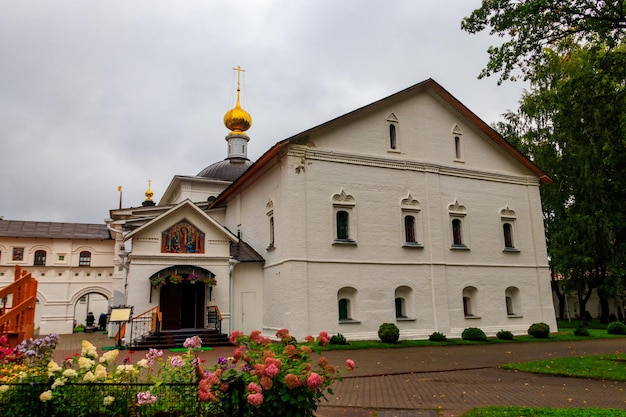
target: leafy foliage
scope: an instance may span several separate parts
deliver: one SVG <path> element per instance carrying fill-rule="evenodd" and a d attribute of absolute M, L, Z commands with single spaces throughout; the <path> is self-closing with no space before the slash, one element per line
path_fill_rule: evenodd
<path fill-rule="evenodd" d="M 442 333 L 438 332 L 433 332 L 429 337 L 429 341 L 436 342 L 445 342 L 448 340 L 446 336 Z"/>
<path fill-rule="evenodd" d="M 512 332 L 505 330 L 501 330 L 496 333 L 496 337 L 501 340 L 513 340 L 514 338 L 514 336 Z"/>
<path fill-rule="evenodd" d="M 580 336 L 586 337 L 591 335 L 590 334 L 588 330 L 584 327 L 582 326 L 580 326 L 576 328 L 573 335 Z"/>
<path fill-rule="evenodd" d="M 528 334 L 536 338 L 549 338 L 550 334 L 550 329 L 548 324 L 542 322 L 538 323 L 532 323 L 528 330 Z"/>
<path fill-rule="evenodd" d="M 485 333 L 481 329 L 473 327 L 470 327 L 463 330 L 462 335 L 462 340 L 479 341 L 486 341 L 487 337 Z"/>
<path fill-rule="evenodd" d="M 397 343 L 399 338 L 400 333 L 399 329 L 395 324 L 391 323 L 384 323 L 380 325 L 378 331 L 378 335 L 381 341 L 385 343 Z"/>
<path fill-rule="evenodd" d="M 611 323 L 607 326 L 607 332 L 610 334 L 622 335 L 626 335 L 626 326 L 624 323 L 616 321 Z"/>
<path fill-rule="evenodd" d="M 329 343 L 332 345 L 344 345 L 348 344 L 347 340 L 346 339 L 342 334 L 338 333 L 338 334 L 331 336 L 330 341 Z"/>
<path fill-rule="evenodd" d="M 501 46 L 492 46 L 488 49 L 489 59 L 487 66 L 480 74 L 480 78 L 501 72 L 499 83 L 507 79 L 516 79 L 520 76 L 512 73 L 517 69 L 523 74 L 527 74 L 545 63 L 543 52 L 544 48 L 552 48 L 567 38 L 574 42 L 591 46 L 606 45 L 610 48 L 614 47 L 624 40 L 626 25 L 626 11 L 621 0 L 594 1 L 590 0 L 483 0 L 480 8 L 476 9 L 462 21 L 462 29 L 473 34 L 489 29 L 491 34 L 505 39 Z"/>

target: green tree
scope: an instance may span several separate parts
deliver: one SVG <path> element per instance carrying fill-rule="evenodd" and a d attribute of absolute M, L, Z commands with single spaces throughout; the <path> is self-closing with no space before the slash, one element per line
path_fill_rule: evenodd
<path fill-rule="evenodd" d="M 477 33 L 489 28 L 492 35 L 497 35 L 505 40 L 500 46 L 493 46 L 488 49 L 489 60 L 479 77 L 483 77 L 501 72 L 499 83 L 507 79 L 514 79 L 532 72 L 537 67 L 545 64 L 543 51 L 545 47 L 552 48 L 568 38 L 577 44 L 583 44 L 591 46 L 602 45 L 612 49 L 623 41 L 626 33 L 626 6 L 622 0 L 482 0 L 482 6 L 463 19 L 461 28 L 469 33 Z M 512 74 L 517 68 L 522 74 Z"/>
<path fill-rule="evenodd" d="M 562 278 L 567 290 L 576 290 L 579 298 L 580 314 L 584 314 L 592 290 L 596 288 L 601 301 L 603 321 L 608 318 L 608 297 L 623 299 L 624 277 L 624 253 L 626 249 L 626 206 L 622 203 L 626 197 L 626 58 L 625 46 L 578 45 L 567 38 L 553 49 L 544 49 L 534 67 L 526 72 L 532 88 L 523 95 L 518 113 L 509 113 L 499 129 L 533 159 L 536 163 L 549 171 L 555 183 L 541 190 L 550 262 L 554 276 Z"/>

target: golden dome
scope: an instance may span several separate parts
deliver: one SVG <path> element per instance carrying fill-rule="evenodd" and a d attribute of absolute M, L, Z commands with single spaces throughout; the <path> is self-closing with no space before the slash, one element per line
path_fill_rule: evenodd
<path fill-rule="evenodd" d="M 250 128 L 252 124 L 252 119 L 249 113 L 240 107 L 240 78 L 241 72 L 246 72 L 239 66 L 232 69 L 237 71 L 237 97 L 236 106 L 225 114 L 224 119 L 224 123 L 227 128 L 231 130 L 231 134 L 238 134 L 246 136 L 244 132 Z"/>
<path fill-rule="evenodd" d="M 235 107 L 227 112 L 224 117 L 224 123 L 227 128 L 231 130 L 231 133 L 242 134 L 251 127 L 252 123 L 252 119 L 249 113 L 240 107 L 239 99 Z"/>
<path fill-rule="evenodd" d="M 152 198 L 154 194 L 151 189 L 150 187 L 151 183 L 151 180 L 148 180 L 148 188 L 145 193 L 146 199 L 146 201 L 151 201 Z"/>

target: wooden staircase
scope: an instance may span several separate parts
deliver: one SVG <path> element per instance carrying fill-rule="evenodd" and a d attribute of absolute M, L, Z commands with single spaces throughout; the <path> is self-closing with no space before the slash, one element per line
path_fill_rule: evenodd
<path fill-rule="evenodd" d="M 10 345 L 14 347 L 22 341 L 34 336 L 34 327 L 37 289 L 38 283 L 27 271 L 22 270 L 20 266 L 15 266 L 15 273 L 14 282 L 0 290 L 0 335 L 6 335 Z"/>

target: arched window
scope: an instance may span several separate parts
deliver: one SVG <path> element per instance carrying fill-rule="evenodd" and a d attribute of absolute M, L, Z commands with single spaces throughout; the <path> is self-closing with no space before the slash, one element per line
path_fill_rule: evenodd
<path fill-rule="evenodd" d="M 338 304 L 339 320 L 349 320 L 350 318 L 350 301 L 345 298 L 341 298 L 343 299 L 339 299 Z"/>
<path fill-rule="evenodd" d="M 508 287 L 505 291 L 505 295 L 506 311 L 508 316 L 519 316 L 521 312 L 521 306 L 520 293 L 518 287 Z"/>
<path fill-rule="evenodd" d="M 352 314 L 355 314 L 354 308 L 356 305 L 357 289 L 350 287 L 345 287 L 340 289 L 337 293 L 338 318 L 340 323 L 343 322 L 349 322 L 354 323 L 355 321 Z"/>
<path fill-rule="evenodd" d="M 478 316 L 477 311 L 478 306 L 477 304 L 478 290 L 472 286 L 468 286 L 463 289 L 462 297 L 464 314 L 465 318 L 474 318 Z"/>
<path fill-rule="evenodd" d="M 87 251 L 81 251 L 79 257 L 79 266 L 90 266 L 91 260 L 91 252 Z"/>
<path fill-rule="evenodd" d="M 269 219 L 269 238 L 270 242 L 269 243 L 269 248 L 274 247 L 274 218 L 272 215 Z"/>
<path fill-rule="evenodd" d="M 349 240 L 349 215 L 347 211 L 341 210 L 336 213 L 337 239 L 342 240 Z"/>
<path fill-rule="evenodd" d="M 46 262 L 46 251 L 42 250 L 37 250 L 35 253 L 34 261 L 34 265 L 39 266 L 45 266 Z"/>
<path fill-rule="evenodd" d="M 396 127 L 395 124 L 391 123 L 390 125 L 389 123 L 389 133 L 390 145 L 390 149 L 396 149 L 397 145 L 396 139 L 397 139 Z"/>

